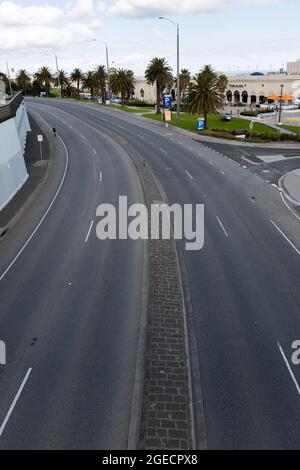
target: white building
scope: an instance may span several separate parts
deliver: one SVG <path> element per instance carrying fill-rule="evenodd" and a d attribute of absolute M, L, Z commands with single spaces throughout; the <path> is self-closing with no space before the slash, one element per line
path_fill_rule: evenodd
<path fill-rule="evenodd" d="M 287 65 L 287 71 L 288 75 L 299 75 L 300 77 L 300 59 L 296 60 L 298 61 L 292 62 L 288 62 Z"/>
<path fill-rule="evenodd" d="M 238 103 L 240 102 L 246 105 L 255 105 L 270 100 L 276 101 L 275 97 L 281 96 L 281 88 L 285 98 L 284 101 L 292 103 L 300 99 L 300 75 L 299 78 L 292 74 L 278 73 L 279 74 L 271 73 L 267 75 L 261 74 L 243 75 L 229 76 L 229 83 L 226 92 L 227 103 Z"/>
<path fill-rule="evenodd" d="M 156 101 L 156 93 L 157 95 L 156 84 L 152 85 L 147 83 L 145 78 L 143 77 L 136 77 L 135 86 L 135 91 L 134 98 L 138 100 L 147 102 L 151 103 L 155 103 Z"/>

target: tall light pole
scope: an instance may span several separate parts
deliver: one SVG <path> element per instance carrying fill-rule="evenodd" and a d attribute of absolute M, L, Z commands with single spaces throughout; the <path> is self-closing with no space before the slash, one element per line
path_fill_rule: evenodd
<path fill-rule="evenodd" d="M 160 20 L 163 20 L 168 21 L 174 25 L 176 27 L 177 31 L 177 111 L 176 122 L 178 126 L 180 122 L 180 25 L 174 21 L 168 18 L 163 17 L 159 17 Z"/>
<path fill-rule="evenodd" d="M 58 81 L 58 85 L 60 94 L 60 98 L 62 98 L 62 89 L 60 81 L 60 74 L 59 70 L 58 63 L 57 55 L 55 53 L 55 58 L 57 73 Z"/>
<path fill-rule="evenodd" d="M 107 77 L 107 87 L 108 101 L 110 101 L 110 73 L 109 56 L 108 43 L 104 41 L 99 41 L 105 45 L 106 53 L 106 59 Z M 98 41 L 97 39 L 93 39 L 93 41 L 97 42 Z"/>
<path fill-rule="evenodd" d="M 282 121 L 282 103 L 283 93 L 283 89 L 284 85 L 282 84 L 280 85 L 281 87 L 280 104 L 279 105 L 279 115 L 278 124 L 280 125 L 282 124 L 281 119 Z"/>

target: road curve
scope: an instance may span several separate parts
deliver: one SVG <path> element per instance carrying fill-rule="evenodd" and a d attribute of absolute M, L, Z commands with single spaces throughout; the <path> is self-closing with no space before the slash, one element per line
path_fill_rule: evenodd
<path fill-rule="evenodd" d="M 299 446 L 300 433 L 299 394 L 295 384 L 300 384 L 300 370 L 291 363 L 291 343 L 300 336 L 300 267 L 299 260 L 300 238 L 299 222 L 283 203 L 279 191 L 248 170 L 182 136 L 170 127 L 167 131 L 157 124 L 90 104 L 79 104 L 58 100 L 46 102 L 48 109 L 63 110 L 65 117 L 74 116 L 103 131 L 114 132 L 134 146 L 150 164 L 162 183 L 170 202 L 205 204 L 205 248 L 199 252 L 184 252 L 192 299 L 199 362 L 201 374 L 208 447 L 214 449 L 295 449 Z"/>
<path fill-rule="evenodd" d="M 46 134 L 48 126 L 58 128 L 59 138 L 53 143 L 55 154 L 54 167 L 46 184 L 35 203 L 0 245 L 0 324 L 1 338 L 7 344 L 7 365 L 1 366 L 0 383 L 0 449 L 126 449 L 140 324 L 144 250 L 144 242 L 120 241 L 99 241 L 96 236 L 96 208 L 101 203 L 117 203 L 119 195 L 127 195 L 129 203 L 143 202 L 142 190 L 135 170 L 129 158 L 117 144 L 101 132 L 88 126 L 83 122 L 56 109 L 31 103 L 29 109 Z M 19 252 L 19 257 L 9 266 Z"/>

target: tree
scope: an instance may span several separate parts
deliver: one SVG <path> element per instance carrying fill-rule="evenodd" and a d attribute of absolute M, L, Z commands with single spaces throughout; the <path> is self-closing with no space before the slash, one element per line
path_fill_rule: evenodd
<path fill-rule="evenodd" d="M 77 90 L 77 97 L 79 100 L 80 96 L 80 84 L 83 77 L 83 73 L 82 72 L 79 68 L 75 68 L 72 72 L 70 78 L 73 82 L 76 82 Z"/>
<path fill-rule="evenodd" d="M 221 74 L 218 78 L 218 83 L 219 89 L 222 94 L 225 94 L 225 92 L 228 86 L 229 81 L 228 80 L 227 76 L 225 74 Z"/>
<path fill-rule="evenodd" d="M 94 98 L 95 80 L 95 76 L 93 71 L 89 71 L 83 76 L 82 81 L 83 88 L 86 88 L 90 90 L 91 97 L 92 99 Z"/>
<path fill-rule="evenodd" d="M 191 78 L 191 74 L 188 69 L 181 69 L 179 81 L 180 83 L 180 94 L 182 94 L 183 99 L 185 99 L 189 85 L 190 85 Z"/>
<path fill-rule="evenodd" d="M 157 107 L 156 114 L 162 114 L 160 109 L 163 90 L 170 79 L 170 77 L 172 70 L 164 58 L 160 58 L 155 57 L 149 64 L 145 72 L 145 77 L 148 83 L 152 85 L 156 82 L 157 94 Z"/>
<path fill-rule="evenodd" d="M 19 90 L 23 92 L 23 94 L 27 94 L 30 88 L 31 84 L 31 80 L 30 76 L 27 72 L 26 70 L 22 69 L 17 73 L 16 80 L 16 84 Z"/>
<path fill-rule="evenodd" d="M 110 86 L 113 93 L 117 95 L 120 95 L 121 99 L 121 104 L 124 104 L 125 98 L 129 98 L 133 94 L 135 89 L 134 87 L 135 83 L 134 72 L 130 70 L 118 69 L 112 73 L 110 77 Z"/>
<path fill-rule="evenodd" d="M 102 98 L 102 103 L 106 105 L 106 88 L 108 77 L 105 66 L 101 65 L 99 66 L 98 66 L 94 73 L 95 77 L 96 87 L 97 87 Z"/>
<path fill-rule="evenodd" d="M 49 68 L 44 66 L 45 67 L 41 67 L 35 75 L 36 80 L 40 86 L 47 94 L 48 96 L 51 85 L 52 82 L 53 84 L 54 79 Z"/>
<path fill-rule="evenodd" d="M 211 66 L 207 65 L 197 74 L 193 78 L 190 85 L 187 101 L 188 103 L 188 112 L 194 114 L 203 114 L 205 121 L 205 130 L 207 127 L 207 118 L 209 113 L 217 113 L 224 105 L 224 94 L 221 93 L 219 86 L 218 76 L 213 70 Z"/>

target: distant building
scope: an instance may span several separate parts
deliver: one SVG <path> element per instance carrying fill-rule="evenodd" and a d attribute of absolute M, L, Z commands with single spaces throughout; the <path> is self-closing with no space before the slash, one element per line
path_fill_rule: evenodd
<path fill-rule="evenodd" d="M 153 85 L 147 83 L 145 78 L 141 77 L 136 77 L 135 86 L 134 99 L 142 101 L 149 103 L 155 103 L 156 101 L 156 95 L 157 93 L 155 84 Z"/>
<path fill-rule="evenodd" d="M 299 75 L 300 77 L 300 59 L 296 60 L 298 61 L 292 62 L 288 62 L 287 65 L 287 71 L 288 75 Z"/>
<path fill-rule="evenodd" d="M 281 85 L 283 85 L 283 93 L 287 105 L 300 100 L 300 61 L 288 64 L 287 72 L 270 73 L 266 75 L 258 72 L 248 75 L 237 75 L 228 77 L 229 81 L 226 93 L 226 99 L 228 103 L 241 103 L 247 105 L 254 105 L 271 101 L 277 101 L 273 98 L 281 96 Z M 299 79 L 297 76 L 296 70 L 299 70 Z M 297 64 L 298 68 L 294 65 L 290 64 Z"/>

